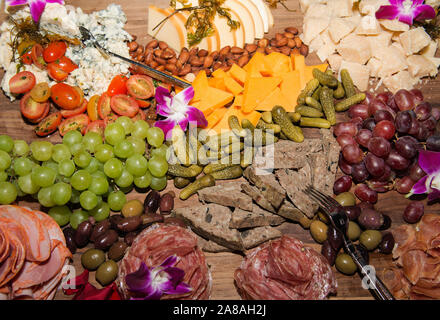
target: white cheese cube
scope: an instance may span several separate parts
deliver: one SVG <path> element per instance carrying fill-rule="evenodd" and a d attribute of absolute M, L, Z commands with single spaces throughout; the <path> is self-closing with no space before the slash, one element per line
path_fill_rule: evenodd
<path fill-rule="evenodd" d="M 406 24 L 397 20 L 398 19 L 392 20 L 384 19 L 380 19 L 379 21 L 382 26 L 387 29 L 391 31 L 397 31 L 404 32 L 409 30 L 409 25 Z"/>
<path fill-rule="evenodd" d="M 394 75 L 387 77 L 386 76 L 383 80 L 384 85 L 393 93 L 395 93 L 400 89 L 412 90 L 413 86 L 418 82 L 418 79 L 413 78 L 409 72 L 407 71 L 400 71 L 400 72 Z"/>
<path fill-rule="evenodd" d="M 379 77 L 379 74 L 382 67 L 382 65 L 381 61 L 374 57 L 372 57 L 368 62 L 366 66 L 369 68 L 371 77 Z"/>
<path fill-rule="evenodd" d="M 353 15 L 353 9 L 352 11 L 353 3 L 353 2 L 349 0 L 330 0 L 332 1 L 328 1 L 327 6 L 329 7 L 329 11 L 327 12 L 331 12 L 335 17 L 349 17 Z"/>
<path fill-rule="evenodd" d="M 358 63 L 350 62 L 343 60 L 341 63 L 339 71 L 339 79 L 340 77 L 340 71 L 343 69 L 347 69 L 352 79 L 355 86 L 361 91 L 366 91 L 368 88 L 368 84 L 370 75 L 370 71 L 368 67 L 364 65 Z"/>
<path fill-rule="evenodd" d="M 399 37 L 400 37 L 400 41 L 407 54 L 408 55 L 419 52 L 424 48 L 430 44 L 431 39 L 429 35 L 425 31 L 422 27 L 418 27 L 402 33 Z"/>
<path fill-rule="evenodd" d="M 324 42 L 321 36 L 319 35 L 316 37 L 310 42 L 309 47 L 309 51 L 311 52 L 315 52 L 319 50 L 320 48 L 324 46 Z"/>
<path fill-rule="evenodd" d="M 305 31 L 303 37 L 303 42 L 308 45 L 309 45 L 312 40 L 328 27 L 330 21 L 330 17 L 324 17 L 326 16 L 318 18 L 314 17 L 306 18 L 304 20 L 304 24 L 303 28 Z"/>
<path fill-rule="evenodd" d="M 355 24 L 354 24 L 349 20 L 345 18 L 334 18 L 336 19 L 332 19 L 329 25 L 328 31 L 330 36 L 335 43 L 337 43 L 351 32 L 352 32 L 355 27 Z"/>
<path fill-rule="evenodd" d="M 361 21 L 361 22 L 356 29 L 356 34 L 361 35 L 377 35 L 383 30 L 381 26 L 376 18 L 372 16 L 364 16 Z"/>
<path fill-rule="evenodd" d="M 382 67 L 378 76 L 382 77 L 389 76 L 402 70 L 407 69 L 406 59 L 405 55 L 396 48 L 392 46 L 387 47 L 379 47 L 373 52 L 373 56 L 378 59 L 382 63 Z"/>
<path fill-rule="evenodd" d="M 374 16 L 375 12 L 383 5 L 389 5 L 389 4 L 388 0 L 363 0 L 359 2 L 359 10 L 361 14 Z"/>
<path fill-rule="evenodd" d="M 422 48 L 421 54 L 426 57 L 434 57 L 436 53 L 437 49 L 437 44 L 433 39 L 428 46 L 423 49 Z"/>
<path fill-rule="evenodd" d="M 412 77 L 416 77 L 420 78 L 428 76 L 434 77 L 437 73 L 437 67 L 432 61 L 425 57 L 421 55 L 412 55 L 407 58 L 408 68 L 408 70 L 410 73 Z"/>
<path fill-rule="evenodd" d="M 311 17 L 318 18 L 326 16 L 330 16 L 332 15 L 330 10 L 332 9 L 325 4 L 318 3 L 314 3 L 310 5 L 305 15 L 307 18 Z"/>
<path fill-rule="evenodd" d="M 327 0 L 300 0 L 300 6 L 302 13 L 308 12 L 307 11 L 308 9 L 311 4 L 315 4 L 320 3 L 324 4 L 327 3 Z"/>
<path fill-rule="evenodd" d="M 333 54 L 329 56 L 328 59 L 327 59 L 331 69 L 335 72 L 338 72 L 340 68 L 341 64 L 343 60 L 342 56 L 341 56 L 338 54 Z"/>
<path fill-rule="evenodd" d="M 384 31 L 380 33 L 381 34 L 368 36 L 367 38 L 369 42 L 371 49 L 372 53 L 377 48 L 383 47 L 387 47 L 390 45 L 391 41 L 392 33 Z"/>
<path fill-rule="evenodd" d="M 369 42 L 365 37 L 354 35 L 352 34 L 341 40 L 339 44 L 336 49 L 341 55 L 345 61 L 353 62 L 361 64 L 365 64 L 371 57 L 371 50 Z"/>

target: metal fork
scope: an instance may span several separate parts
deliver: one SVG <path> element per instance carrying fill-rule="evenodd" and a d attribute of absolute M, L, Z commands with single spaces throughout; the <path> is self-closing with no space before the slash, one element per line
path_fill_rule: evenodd
<path fill-rule="evenodd" d="M 343 211 L 342 206 L 337 201 L 317 190 L 311 186 L 309 186 L 304 190 L 309 196 L 311 198 L 317 202 L 329 218 L 333 227 L 342 235 L 345 248 L 353 259 L 358 268 L 361 273 L 369 282 L 370 289 L 376 298 L 380 300 L 394 300 L 394 297 L 377 275 L 373 276 L 371 275 L 366 261 L 351 241 L 346 235 L 346 231 L 348 226 L 348 217 Z"/>
<path fill-rule="evenodd" d="M 144 69 L 146 74 L 151 77 L 163 82 L 167 82 L 182 88 L 186 88 L 192 85 L 191 84 L 180 79 L 163 72 L 154 69 L 147 65 L 141 63 L 137 61 L 124 57 L 118 54 L 112 52 L 100 45 L 93 35 L 86 27 L 80 26 L 79 29 L 81 33 L 81 41 L 84 45 L 88 42 L 92 43 L 97 49 L 104 53 L 118 58 L 124 61 L 129 63 L 140 67 Z"/>

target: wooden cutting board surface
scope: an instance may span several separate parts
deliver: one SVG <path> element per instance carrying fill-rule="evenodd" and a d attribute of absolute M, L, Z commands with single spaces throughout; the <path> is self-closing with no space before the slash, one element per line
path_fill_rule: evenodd
<path fill-rule="evenodd" d="M 165 7 L 170 3 L 166 0 L 130 0 L 102 1 L 76 0 L 65 2 L 81 8 L 86 13 L 103 9 L 110 3 L 120 4 L 128 19 L 125 30 L 138 37 L 138 42 L 144 45 L 151 39 L 147 34 L 147 5 L 155 5 L 161 7 Z M 241 264 L 242 256 L 230 253 L 205 253 L 211 269 L 213 278 L 213 286 L 212 299 L 239 299 L 233 280 L 234 270 Z M 4 95 L 0 93 L 0 134 L 7 134 L 16 139 L 23 139 L 29 142 L 37 139 L 33 131 L 33 126 L 25 123 L 20 114 L 18 101 L 11 103 Z M 376 208 L 391 217 L 393 227 L 403 224 L 402 215 L 404 209 L 410 201 L 403 196 L 395 192 L 380 194 Z M 268 33 L 269 37 L 289 26 L 294 26 L 302 29 L 302 15 L 299 8 L 299 0 L 287 0 L 286 5 L 296 12 L 289 12 L 280 6 L 276 9 L 272 9 L 275 22 L 274 28 Z M 362 288 L 360 275 L 345 276 L 336 271 L 338 285 L 338 294 L 331 299 L 371 299 L 370 293 Z M 315 243 L 308 230 L 302 229 L 299 225 L 291 223 L 285 223 L 278 228 L 285 234 L 291 234 L 320 251 L 320 246 Z M 440 81 L 438 77 L 428 81 L 424 81 L 420 87 L 425 95 L 425 100 L 440 108 Z M 370 262 L 379 273 L 385 268 L 392 266 L 391 257 L 373 252 L 370 256 Z M 197 196 L 185 201 L 176 200 L 176 207 L 190 206 L 198 203 Z M 425 206 L 425 212 L 440 213 L 440 203 L 435 205 Z M 74 264 L 79 274 L 83 270 L 80 261 L 80 256 L 77 252 L 74 257 Z M 315 64 L 320 62 L 314 53 L 305 60 L 309 64 Z M 128 196 L 129 200 L 136 198 L 143 200 L 146 195 L 133 193 Z M 53 142 L 60 142 L 60 137 L 57 133 L 48 139 Z M 38 203 L 23 202 L 19 204 L 31 206 L 38 209 Z M 71 299 L 60 292 L 56 295 L 56 299 Z M 305 135 L 311 137 L 315 134 L 314 130 L 305 130 Z M 0 15 L 0 22 L 4 21 L 5 15 L 2 7 Z M 169 185 L 168 189 L 173 190 L 173 186 Z M 89 278 L 94 282 L 94 275 Z M 78 252 L 86 251 L 83 249 Z"/>

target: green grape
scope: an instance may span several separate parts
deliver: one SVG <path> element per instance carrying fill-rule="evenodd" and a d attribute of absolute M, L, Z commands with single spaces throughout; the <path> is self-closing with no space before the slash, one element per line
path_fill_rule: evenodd
<path fill-rule="evenodd" d="M 90 164 L 92 157 L 88 151 L 81 151 L 77 153 L 76 153 L 73 159 L 76 165 L 81 168 L 85 168 L 86 167 Z"/>
<path fill-rule="evenodd" d="M 47 141 L 36 140 L 31 143 L 30 148 L 31 151 L 34 158 L 39 161 L 48 161 L 52 156 L 53 144 Z"/>
<path fill-rule="evenodd" d="M 165 176 L 158 178 L 152 175 L 150 187 L 154 190 L 160 191 L 166 188 L 167 184 L 167 180 L 166 176 Z"/>
<path fill-rule="evenodd" d="M 120 192 L 121 191 L 125 194 L 127 194 L 131 192 L 132 190 L 133 192 L 134 186 L 135 185 L 131 184 L 127 187 L 119 187 Z"/>
<path fill-rule="evenodd" d="M 125 133 L 125 135 L 129 135 L 132 132 L 134 125 L 133 121 L 128 117 L 126 116 L 120 116 L 122 117 L 118 117 L 115 122 L 116 123 L 120 124 L 124 129 Z"/>
<path fill-rule="evenodd" d="M 42 162 L 41 166 L 44 167 L 48 167 L 52 169 L 56 172 L 58 172 L 58 164 L 52 160 L 50 160 Z"/>
<path fill-rule="evenodd" d="M 92 192 L 87 190 L 82 192 L 79 198 L 81 207 L 85 209 L 86 210 L 90 210 L 97 206 L 98 202 L 98 198 L 97 195 Z"/>
<path fill-rule="evenodd" d="M 115 191 L 111 193 L 110 193 L 107 199 L 107 201 L 112 211 L 120 211 L 126 202 L 126 195 L 121 191 Z"/>
<path fill-rule="evenodd" d="M 134 148 L 132 143 L 126 140 L 123 140 L 115 145 L 114 148 L 114 152 L 117 157 L 125 159 L 129 157 L 134 154 Z"/>
<path fill-rule="evenodd" d="M 9 204 L 15 201 L 17 197 L 17 189 L 12 183 L 8 182 L 0 182 L 0 204 L 5 205 Z"/>
<path fill-rule="evenodd" d="M 115 183 L 120 187 L 129 187 L 133 182 L 133 175 L 131 174 L 124 168 L 121 174 L 118 178 L 115 179 Z"/>
<path fill-rule="evenodd" d="M 85 190 L 90 186 L 92 179 L 90 173 L 85 170 L 79 170 L 73 174 L 71 178 L 71 184 L 73 188 L 79 191 L 81 191 Z"/>
<path fill-rule="evenodd" d="M 134 182 L 135 186 L 139 188 L 144 189 L 149 187 L 151 183 L 152 177 L 149 171 L 147 169 L 147 171 L 143 176 L 137 177 L 134 178 Z"/>
<path fill-rule="evenodd" d="M 67 159 L 61 161 L 58 166 L 58 173 L 66 177 L 71 177 L 73 173 L 74 173 L 76 168 L 73 160 Z"/>
<path fill-rule="evenodd" d="M 72 189 L 70 185 L 66 183 L 62 182 L 61 182 L 54 184 L 52 188 L 53 188 L 51 195 L 52 200 L 56 205 L 60 206 L 66 204 L 70 200 L 72 193 Z"/>
<path fill-rule="evenodd" d="M 113 147 L 111 145 L 107 144 L 101 144 L 96 147 L 94 155 L 99 162 L 104 163 L 110 159 L 114 157 Z"/>
<path fill-rule="evenodd" d="M 76 190 L 77 189 L 72 189 L 72 193 L 70 201 L 70 203 L 75 204 L 79 204 L 80 191 Z"/>
<path fill-rule="evenodd" d="M 83 138 L 82 134 L 79 131 L 75 130 L 71 130 L 73 131 L 68 131 L 63 137 L 63 144 L 64 144 L 70 147 L 71 146 L 81 143 Z"/>
<path fill-rule="evenodd" d="M 4 171 L 0 171 L 0 182 L 6 181 L 8 178 L 8 174 Z"/>
<path fill-rule="evenodd" d="M 75 231 L 80 223 L 85 221 L 88 220 L 89 216 L 89 214 L 85 211 L 80 209 L 75 211 L 70 215 L 70 225 Z"/>
<path fill-rule="evenodd" d="M 55 162 L 59 163 L 64 160 L 67 160 L 71 158 L 71 153 L 69 147 L 63 144 L 58 144 L 53 147 L 52 158 Z"/>
<path fill-rule="evenodd" d="M 41 187 L 48 187 L 53 185 L 55 181 L 56 175 L 56 171 L 49 167 L 35 167 L 32 171 L 31 175 L 32 179 L 33 182 L 37 185 Z"/>
<path fill-rule="evenodd" d="M 135 155 L 136 154 L 140 154 L 142 155 L 145 153 L 146 149 L 146 144 L 144 140 L 136 137 L 130 136 L 125 139 L 130 142 L 133 146 Z"/>
<path fill-rule="evenodd" d="M 97 146 L 103 144 L 103 138 L 100 134 L 96 132 L 90 131 L 84 135 L 82 142 L 86 149 L 87 150 L 92 153 L 94 153 L 96 149 Z"/>
<path fill-rule="evenodd" d="M 93 179 L 98 178 L 96 179 L 103 178 L 107 179 L 107 178 L 106 174 L 102 171 L 96 171 L 91 174 L 91 175 Z"/>
<path fill-rule="evenodd" d="M 168 170 L 168 162 L 163 158 L 155 156 L 153 156 L 148 162 L 148 169 L 153 176 L 157 177 L 161 177 L 165 176 Z"/>
<path fill-rule="evenodd" d="M 14 140 L 10 137 L 6 135 L 0 135 L 0 150 L 2 150 L 8 153 L 9 153 L 13 150 L 14 144 Z"/>
<path fill-rule="evenodd" d="M 150 128 L 149 124 L 145 121 L 143 120 L 139 120 L 134 123 L 131 135 L 132 136 L 142 139 L 142 140 L 146 138 L 147 136 L 148 129 Z"/>
<path fill-rule="evenodd" d="M 123 141 L 125 138 L 125 131 L 121 124 L 115 123 L 110 123 L 105 129 L 104 133 L 106 142 L 111 145 L 115 145 L 119 142 Z"/>
<path fill-rule="evenodd" d="M 147 134 L 147 140 L 149 144 L 157 148 L 161 146 L 164 140 L 164 134 L 162 130 L 160 128 L 156 127 L 152 127 L 148 129 Z"/>
<path fill-rule="evenodd" d="M 69 149 L 72 155 L 75 155 L 80 152 L 86 152 L 86 148 L 85 147 L 82 143 L 78 143 L 78 144 L 73 145 L 69 147 Z"/>
<path fill-rule="evenodd" d="M 49 186 L 51 187 L 44 187 L 39 190 L 38 195 L 38 200 L 41 205 L 45 207 L 52 207 L 56 205 L 53 201 L 52 198 L 53 186 Z"/>
<path fill-rule="evenodd" d="M 152 149 L 150 153 L 151 157 L 158 156 L 156 157 L 160 157 L 164 159 L 167 159 L 167 153 L 169 148 L 167 145 L 163 144 L 158 148 L 156 148 Z"/>
<path fill-rule="evenodd" d="M 40 189 L 40 187 L 34 183 L 31 177 L 31 174 L 27 174 L 29 175 L 20 176 L 17 181 L 18 183 L 19 188 L 25 193 L 28 194 L 33 194 L 37 193 Z"/>
<path fill-rule="evenodd" d="M 148 162 L 144 156 L 137 154 L 130 156 L 126 161 L 126 169 L 135 177 L 143 176 L 147 171 L 148 167 Z"/>
<path fill-rule="evenodd" d="M 90 191 L 97 195 L 102 195 L 108 192 L 109 185 L 108 181 L 106 177 L 94 177 L 88 189 Z"/>
<path fill-rule="evenodd" d="M 28 154 L 30 149 L 29 146 L 26 141 L 22 140 L 16 140 L 14 141 L 13 154 L 15 156 L 24 156 Z"/>
<path fill-rule="evenodd" d="M 110 213 L 110 209 L 109 204 L 106 203 L 106 202 L 102 202 L 99 204 L 89 212 L 90 215 L 94 217 L 97 222 L 103 221 L 104 220 L 108 218 Z"/>
<path fill-rule="evenodd" d="M 9 168 L 11 164 L 11 158 L 8 153 L 2 150 L 0 150 L 0 170 L 3 171 Z"/>
<path fill-rule="evenodd" d="M 100 163 L 96 158 L 92 157 L 90 162 L 88 166 L 84 168 L 86 169 L 85 170 L 92 174 L 93 173 L 99 170 L 100 166 Z"/>
<path fill-rule="evenodd" d="M 69 223 L 72 212 L 67 206 L 57 206 L 52 208 L 48 211 L 48 215 L 54 219 L 57 224 L 61 227 L 65 226 Z"/>
<path fill-rule="evenodd" d="M 19 176 L 23 176 L 28 174 L 31 173 L 32 169 L 32 161 L 25 157 L 21 157 L 14 160 L 13 167 L 15 174 Z"/>
<path fill-rule="evenodd" d="M 17 192 L 17 197 L 22 197 L 26 195 L 26 193 L 24 193 L 21 189 L 18 184 L 18 181 L 17 180 L 13 180 L 12 183 L 14 186 Z"/>
<path fill-rule="evenodd" d="M 117 178 L 121 175 L 123 170 L 123 166 L 122 162 L 119 159 L 113 158 L 109 160 L 104 164 L 104 173 L 109 177 L 113 179 Z"/>

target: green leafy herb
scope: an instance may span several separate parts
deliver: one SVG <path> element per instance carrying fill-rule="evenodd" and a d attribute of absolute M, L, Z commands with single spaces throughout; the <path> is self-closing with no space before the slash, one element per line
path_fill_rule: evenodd
<path fill-rule="evenodd" d="M 284 2 L 287 0 L 265 0 L 269 5 L 269 6 L 273 8 L 277 8 L 277 5 L 278 3 L 284 7 L 287 11 L 291 12 L 295 12 L 298 10 L 293 9 L 289 9 Z"/>
<path fill-rule="evenodd" d="M 440 36 L 440 29 L 439 12 L 437 12 L 437 15 L 435 19 L 422 21 L 416 21 L 414 22 L 414 26 L 419 27 L 423 27 L 426 32 L 431 38 L 433 40 L 437 40 Z"/>

